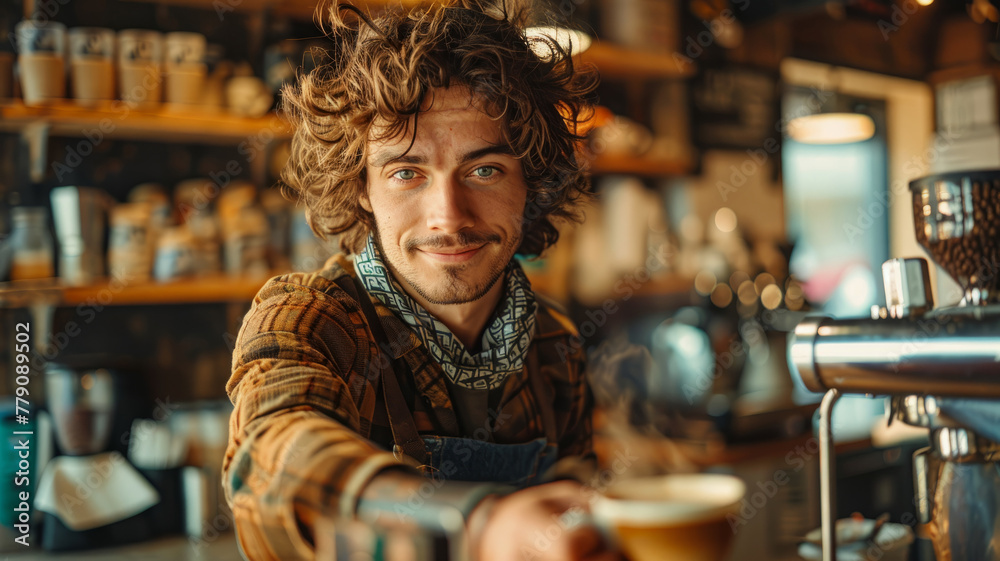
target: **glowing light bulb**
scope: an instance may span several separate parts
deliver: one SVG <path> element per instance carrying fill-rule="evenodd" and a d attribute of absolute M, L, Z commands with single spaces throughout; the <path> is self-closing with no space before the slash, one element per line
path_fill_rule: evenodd
<path fill-rule="evenodd" d="M 875 125 L 870 116 L 854 113 L 824 113 L 794 118 L 788 125 L 788 134 L 795 141 L 811 144 L 841 144 L 861 141 L 871 138 L 875 133 Z"/>

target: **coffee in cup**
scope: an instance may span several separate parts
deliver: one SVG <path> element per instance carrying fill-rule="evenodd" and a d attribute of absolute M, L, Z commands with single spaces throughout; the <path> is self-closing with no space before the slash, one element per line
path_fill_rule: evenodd
<path fill-rule="evenodd" d="M 745 490 L 745 484 L 737 477 L 717 474 L 675 474 L 662 476 L 638 478 L 620 481 L 609 486 L 593 505 L 593 516 L 598 525 L 612 533 L 619 546 L 631 561 L 660 561 L 668 559 L 682 559 L 686 561 L 721 561 L 726 556 L 735 534 L 726 517 L 737 511 Z"/>

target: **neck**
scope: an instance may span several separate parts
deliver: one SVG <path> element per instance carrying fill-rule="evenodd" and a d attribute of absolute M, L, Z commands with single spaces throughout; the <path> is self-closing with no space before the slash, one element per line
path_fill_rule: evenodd
<path fill-rule="evenodd" d="M 504 291 L 506 283 L 506 276 L 499 278 L 484 296 L 474 301 L 460 304 L 434 304 L 426 300 L 406 283 L 399 283 L 402 288 L 419 304 L 440 321 L 461 341 L 466 348 L 472 351 L 478 348 L 483 330 L 497 306 Z"/>

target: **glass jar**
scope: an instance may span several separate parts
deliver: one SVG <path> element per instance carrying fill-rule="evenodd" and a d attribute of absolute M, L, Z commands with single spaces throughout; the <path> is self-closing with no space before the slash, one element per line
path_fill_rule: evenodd
<path fill-rule="evenodd" d="M 9 240 L 12 252 L 10 280 L 20 280 L 54 277 L 54 242 L 47 223 L 47 209 L 43 207 L 14 207 L 12 211 L 13 228 Z"/>

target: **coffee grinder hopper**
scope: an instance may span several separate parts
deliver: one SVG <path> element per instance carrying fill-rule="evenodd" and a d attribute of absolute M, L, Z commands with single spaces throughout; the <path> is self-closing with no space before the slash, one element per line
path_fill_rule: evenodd
<path fill-rule="evenodd" d="M 998 302 L 1000 283 L 1000 170 L 955 173 L 925 177 L 909 183 L 912 195 L 916 239 L 936 264 L 958 282 L 965 294 L 964 303 L 974 305 Z"/>

